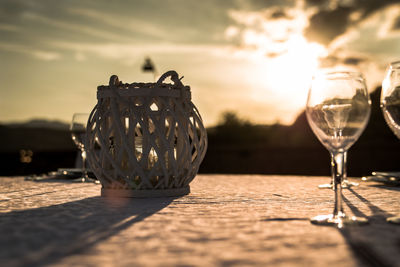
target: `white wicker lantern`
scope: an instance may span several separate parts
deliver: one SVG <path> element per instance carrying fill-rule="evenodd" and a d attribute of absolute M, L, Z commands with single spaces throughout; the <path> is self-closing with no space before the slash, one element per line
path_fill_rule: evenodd
<path fill-rule="evenodd" d="M 119 81 L 116 75 L 111 76 L 109 86 L 99 86 L 97 92 L 98 103 L 90 114 L 87 127 L 87 148 L 88 160 L 92 170 L 102 185 L 102 196 L 131 197 L 177 196 L 188 194 L 190 190 L 189 184 L 194 178 L 205 155 L 207 146 L 207 135 L 200 115 L 197 109 L 191 101 L 190 87 L 183 85 L 175 71 L 169 71 L 161 76 L 157 83 L 139 83 L 125 84 Z M 168 84 L 163 82 L 168 76 L 174 84 Z"/>

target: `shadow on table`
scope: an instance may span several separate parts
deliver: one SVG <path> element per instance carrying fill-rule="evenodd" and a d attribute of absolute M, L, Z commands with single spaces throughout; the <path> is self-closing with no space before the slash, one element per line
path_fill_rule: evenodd
<path fill-rule="evenodd" d="M 375 187 L 381 189 L 393 191 L 400 191 L 400 186 L 396 186 L 380 185 L 370 185 L 371 187 Z"/>
<path fill-rule="evenodd" d="M 386 218 L 393 215 L 375 205 L 352 189 L 347 189 L 365 204 L 366 204 L 371 211 L 372 215 L 368 217 L 369 225 L 365 226 L 345 227 L 339 230 L 352 250 L 355 255 L 360 261 L 360 266 L 396 266 L 400 260 L 400 255 L 398 252 L 400 248 L 400 227 L 387 223 Z M 343 199 L 355 216 L 367 217 L 363 212 L 352 204 L 347 198 L 343 197 Z"/>
<path fill-rule="evenodd" d="M 55 263 L 65 257 L 70 255 L 84 253 L 87 249 L 156 213 L 170 204 L 175 198 L 129 199 L 109 199 L 98 197 L 94 197 L 77 201 L 29 210 L 11 212 L 4 214 L 0 214 L 0 266 L 41 266 Z"/>

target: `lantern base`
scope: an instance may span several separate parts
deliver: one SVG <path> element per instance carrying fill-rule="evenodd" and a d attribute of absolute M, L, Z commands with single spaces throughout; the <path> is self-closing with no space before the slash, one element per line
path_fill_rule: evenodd
<path fill-rule="evenodd" d="M 181 188 L 166 189 L 144 190 L 138 190 L 116 189 L 112 189 L 102 188 L 101 191 L 101 196 L 104 197 L 127 198 L 142 198 L 161 197 L 182 196 L 190 193 L 190 188 L 191 187 L 188 186 Z"/>

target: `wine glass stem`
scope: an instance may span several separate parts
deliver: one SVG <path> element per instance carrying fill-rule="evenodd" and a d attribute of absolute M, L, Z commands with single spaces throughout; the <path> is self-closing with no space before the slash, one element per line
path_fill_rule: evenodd
<path fill-rule="evenodd" d="M 346 151 L 344 152 L 343 153 L 343 177 L 342 182 L 346 182 L 347 180 L 347 151 Z"/>
<path fill-rule="evenodd" d="M 342 204 L 342 185 L 343 177 L 346 172 L 346 162 L 345 158 L 346 156 L 346 152 L 332 152 L 331 155 L 332 162 L 331 167 L 333 180 L 333 184 L 335 195 L 335 202 L 334 211 L 333 213 L 334 217 L 342 217 L 344 216 Z"/>
<path fill-rule="evenodd" d="M 342 182 L 342 187 L 344 183 L 344 185 L 347 185 L 347 167 L 346 169 L 347 163 L 346 165 L 347 159 L 347 151 L 344 151 L 343 154 L 343 165 Z M 332 189 L 333 187 L 333 186 L 336 174 L 335 176 L 335 172 L 336 173 L 333 169 L 335 165 L 333 157 L 333 156 L 331 153 L 332 161 L 331 181 Z"/>
<path fill-rule="evenodd" d="M 82 164 L 82 170 L 83 178 L 86 178 L 84 179 L 88 178 L 87 170 L 86 165 L 86 153 L 85 149 L 83 149 L 81 150 Z"/>

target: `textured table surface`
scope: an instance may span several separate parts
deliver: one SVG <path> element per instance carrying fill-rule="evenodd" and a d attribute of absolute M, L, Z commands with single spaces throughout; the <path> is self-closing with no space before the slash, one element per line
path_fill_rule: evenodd
<path fill-rule="evenodd" d="M 349 214 L 369 217 L 370 225 L 338 229 L 334 227 L 311 225 L 308 218 L 318 214 L 331 213 L 333 205 L 333 191 L 326 189 L 318 189 L 317 185 L 329 181 L 328 177 L 221 175 L 198 175 L 192 183 L 190 195 L 178 198 L 134 199 L 107 199 L 100 197 L 100 185 L 63 182 L 40 182 L 26 181 L 22 178 L 0 178 L 0 266 L 225 266 L 400 266 L 400 226 L 388 224 L 385 220 L 388 216 L 400 213 L 400 188 L 383 186 L 372 183 L 362 183 L 358 186 L 344 191 L 345 211 Z"/>

